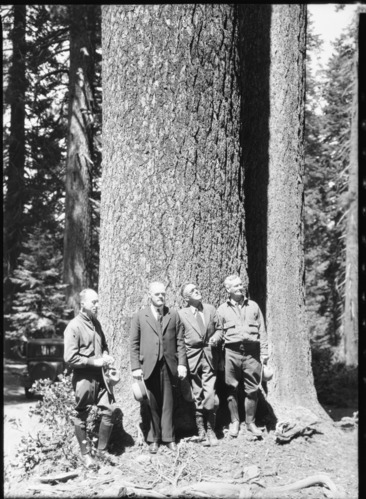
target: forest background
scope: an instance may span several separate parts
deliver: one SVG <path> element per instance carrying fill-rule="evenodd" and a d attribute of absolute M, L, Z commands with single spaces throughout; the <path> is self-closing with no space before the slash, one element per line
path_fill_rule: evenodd
<path fill-rule="evenodd" d="M 99 6 L 90 6 L 82 13 L 79 6 L 16 5 L 2 7 L 3 36 L 4 114 L 4 173 L 3 177 L 4 209 L 4 334 L 7 355 L 21 354 L 20 344 L 30 338 L 62 335 L 64 327 L 77 310 L 77 293 L 86 286 L 98 289 L 99 249 L 99 217 L 102 152 L 101 14 Z M 357 327 L 357 250 L 357 226 L 351 223 L 350 213 L 357 208 L 357 161 L 352 161 L 352 143 L 351 132 L 353 95 L 357 92 L 355 64 L 357 51 L 357 24 L 356 17 L 334 42 L 332 54 L 324 67 L 320 61 L 323 38 L 314 32 L 312 16 L 308 13 L 307 46 L 305 140 L 305 215 L 306 310 L 312 349 L 312 364 L 318 396 L 321 403 L 347 406 L 356 395 L 358 352 L 357 343 L 347 340 L 347 332 Z M 74 97 L 79 83 L 74 73 L 78 64 L 85 64 L 84 103 Z M 87 174 L 81 181 L 72 178 L 73 168 L 82 155 L 74 153 L 83 147 Z M 85 126 L 76 129 L 72 116 L 78 116 Z M 85 55 L 76 53 L 79 43 L 84 43 Z M 353 303 L 351 311 L 346 312 L 347 298 Z M 84 38 L 76 42 L 72 33 Z M 345 323 L 351 312 L 353 321 Z M 346 272 L 347 265 L 353 272 Z"/>

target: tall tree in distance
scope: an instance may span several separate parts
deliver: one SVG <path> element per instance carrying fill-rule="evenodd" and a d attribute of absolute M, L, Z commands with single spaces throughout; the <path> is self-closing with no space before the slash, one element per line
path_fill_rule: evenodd
<path fill-rule="evenodd" d="M 95 47 L 93 43 L 92 34 L 95 28 L 95 17 L 98 6 L 88 5 L 73 5 L 69 7 L 70 31 L 70 57 L 69 90 L 68 146 L 66 173 L 65 225 L 64 240 L 64 283 L 68 285 L 66 289 L 66 295 L 68 308 L 78 310 L 78 295 L 83 288 L 91 286 L 91 203 L 93 156 L 93 121 L 94 103 L 93 84 Z"/>
<path fill-rule="evenodd" d="M 11 305 L 12 287 L 9 277 L 17 266 L 17 259 L 20 254 L 23 231 L 23 225 L 24 197 L 25 193 L 24 184 L 25 150 L 25 97 L 27 84 L 25 75 L 26 49 L 26 5 L 13 5 L 14 14 L 11 38 L 12 42 L 12 57 L 9 78 L 9 83 L 6 94 L 5 99 L 10 106 L 10 132 L 8 150 L 8 160 L 5 174 L 7 179 L 6 188 L 4 218 L 4 249 L 5 293 L 7 300 L 4 304 L 5 311 L 8 311 Z"/>
<path fill-rule="evenodd" d="M 353 63 L 353 80 L 352 97 L 351 120 L 350 142 L 349 153 L 349 174 L 347 200 L 346 238 L 345 242 L 346 246 L 345 292 L 344 311 L 342 329 L 342 356 L 348 366 L 358 366 L 358 256 L 358 50 L 356 49 L 354 54 Z"/>

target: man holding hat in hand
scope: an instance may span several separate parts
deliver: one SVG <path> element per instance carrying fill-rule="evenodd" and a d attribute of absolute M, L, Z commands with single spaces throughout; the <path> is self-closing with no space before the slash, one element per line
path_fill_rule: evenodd
<path fill-rule="evenodd" d="M 173 380 L 176 375 L 183 379 L 187 374 L 187 364 L 182 325 L 177 311 L 165 306 L 166 289 L 164 284 L 160 282 L 151 282 L 149 290 L 150 305 L 136 313 L 132 320 L 130 334 L 130 350 L 132 374 L 135 380 L 143 379 L 145 383 L 149 401 L 150 411 L 150 427 L 147 438 L 150 452 L 156 454 L 160 442 L 164 442 L 172 450 L 177 450 L 173 420 Z"/>
<path fill-rule="evenodd" d="M 91 406 L 96 404 L 101 410 L 102 416 L 99 429 L 98 452 L 99 456 L 106 451 L 113 427 L 112 418 L 114 397 L 110 388 L 105 384 L 102 370 L 114 364 L 114 359 L 109 355 L 105 337 L 101 325 L 97 319 L 98 303 L 98 295 L 93 289 L 84 289 L 80 294 L 80 313 L 70 321 L 64 332 L 64 359 L 66 363 L 73 371 L 72 383 L 75 393 L 77 417 L 74 418 L 75 433 L 79 444 L 84 465 L 88 467 L 97 466 L 90 454 L 90 449 L 87 442 L 86 429 L 86 422 Z"/>

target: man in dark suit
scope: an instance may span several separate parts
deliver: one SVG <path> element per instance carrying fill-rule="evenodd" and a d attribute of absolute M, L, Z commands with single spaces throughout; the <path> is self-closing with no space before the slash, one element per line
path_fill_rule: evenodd
<path fill-rule="evenodd" d="M 183 328 L 177 311 L 165 306 L 166 289 L 164 283 L 154 282 L 150 284 L 149 293 L 151 304 L 134 315 L 131 326 L 130 339 L 131 368 L 133 377 L 140 380 L 143 376 L 148 394 L 151 413 L 150 424 L 147 440 L 151 453 L 156 453 L 160 442 L 164 442 L 172 450 L 177 450 L 173 420 L 173 395 L 172 386 L 174 377 L 178 375 L 182 380 L 187 374 L 187 362 L 183 334 Z"/>
<path fill-rule="evenodd" d="M 191 283 L 185 283 L 180 290 L 186 306 L 178 312 L 184 327 L 184 336 L 187 355 L 190 379 L 195 403 L 196 419 L 199 441 L 203 441 L 205 445 L 216 446 L 218 442 L 214 431 L 218 398 L 215 392 L 215 386 L 218 363 L 218 355 L 217 342 L 220 338 L 220 333 L 215 333 L 215 319 L 216 311 L 213 305 L 202 303 L 202 296 L 196 285 Z M 206 434 L 205 424 L 207 428 Z"/>

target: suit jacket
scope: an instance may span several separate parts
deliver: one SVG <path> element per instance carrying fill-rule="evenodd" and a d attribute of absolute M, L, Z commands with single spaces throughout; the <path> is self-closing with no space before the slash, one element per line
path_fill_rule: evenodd
<path fill-rule="evenodd" d="M 203 304 L 203 311 L 206 328 L 206 332 L 203 336 L 196 319 L 189 306 L 179 310 L 179 314 L 184 327 L 184 337 L 189 367 L 190 371 L 193 372 L 197 367 L 202 356 L 204 354 L 212 369 L 216 371 L 218 364 L 218 349 L 215 347 L 208 346 L 209 339 L 215 335 L 215 322 L 216 310 L 211 304 Z M 220 334 L 218 333 L 214 338 L 220 339 Z"/>
<path fill-rule="evenodd" d="M 135 314 L 132 320 L 130 334 L 130 344 L 131 370 L 142 368 L 144 379 L 148 379 L 153 371 L 158 360 L 159 352 L 159 341 L 158 324 L 151 310 L 150 305 Z M 187 366 L 187 361 L 184 343 L 183 332 L 183 328 L 177 311 L 164 306 L 163 312 L 162 331 L 162 344 L 164 357 L 172 374 L 177 376 L 177 364 Z"/>

